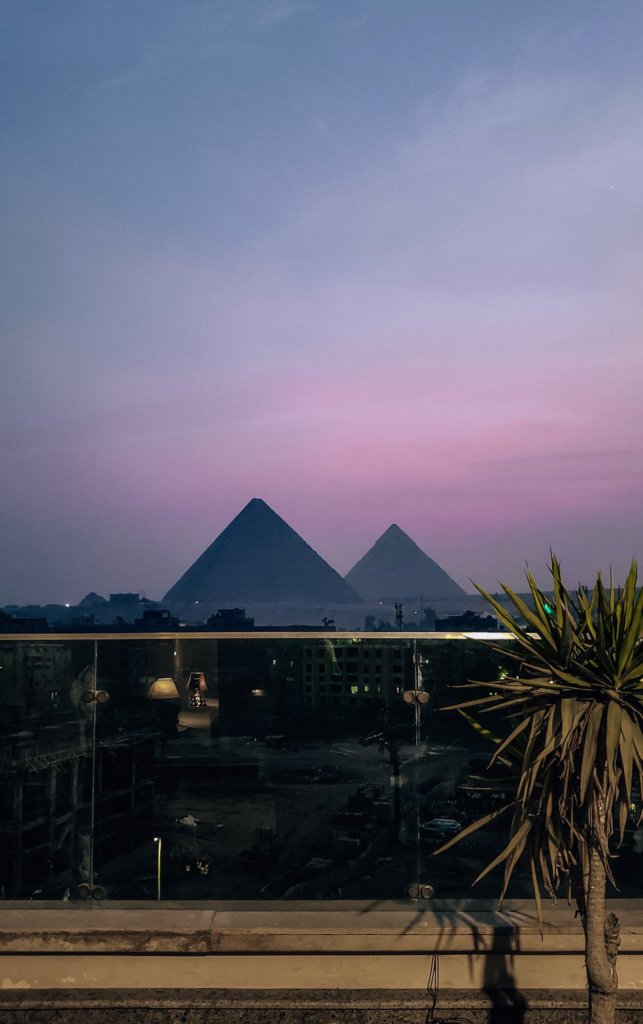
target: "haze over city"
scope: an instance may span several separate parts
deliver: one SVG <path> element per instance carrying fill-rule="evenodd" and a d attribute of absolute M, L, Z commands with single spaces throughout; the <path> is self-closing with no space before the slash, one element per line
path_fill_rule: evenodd
<path fill-rule="evenodd" d="M 78 600 L 88 591 L 140 591 L 158 599 L 251 498 L 259 494 L 343 575 L 394 521 L 462 586 L 521 585 L 526 560 L 542 581 L 550 547 L 558 553 L 570 582 L 589 582 L 600 567 L 621 577 L 632 556 L 640 556 L 643 257 L 640 185 L 643 174 L 643 5 L 632 0 L 619 3 L 420 0 L 153 0 L 60 0 L 55 4 L 13 0 L 0 7 L 4 299 L 1 325 L 0 419 L 3 459 L 0 511 L 0 604 Z"/>

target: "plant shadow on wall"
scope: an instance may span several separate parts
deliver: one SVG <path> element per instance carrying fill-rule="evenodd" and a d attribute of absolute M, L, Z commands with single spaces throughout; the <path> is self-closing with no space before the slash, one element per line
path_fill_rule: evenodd
<path fill-rule="evenodd" d="M 418 909 L 401 934 L 406 935 L 423 922 L 423 915 L 428 912 L 438 927 L 438 933 L 430 965 L 427 983 L 428 1007 L 425 1024 L 439 1021 L 443 1024 L 474 1024 L 471 1012 L 439 1008 L 440 988 L 440 955 L 455 951 L 466 929 L 470 934 L 474 951 L 468 956 L 469 966 L 469 980 L 460 979 L 458 989 L 477 988 L 475 981 L 482 960 L 481 989 L 487 997 L 489 1006 L 485 1024 L 524 1024 L 529 1004 L 527 998 L 516 986 L 515 967 L 515 956 L 521 952 L 520 939 L 521 928 L 533 929 L 536 922 L 535 915 L 524 910 L 510 909 L 481 910 L 472 905 L 473 901 L 468 899 L 448 899 L 448 909 L 428 904 L 418 905 Z M 380 905 L 379 899 L 365 907 L 362 912 L 366 914 Z M 473 1011 L 474 1020 L 480 1020 L 479 1011 Z"/>
<path fill-rule="evenodd" d="M 497 747 L 490 760 L 488 777 L 474 784 L 490 793 L 507 788 L 507 777 L 511 777 L 513 798 L 474 822 L 434 852 L 439 855 L 480 828 L 506 815 L 509 821 L 509 838 L 504 848 L 479 875 L 477 881 L 498 865 L 505 865 L 499 904 L 520 861 L 529 865 L 538 918 L 542 925 L 542 892 L 554 900 L 560 892 L 575 903 L 584 933 L 590 1024 L 614 1024 L 618 981 L 616 966 L 620 939 L 618 918 L 606 909 L 606 887 L 615 884 L 610 862 L 624 839 L 628 826 L 642 822 L 641 795 L 643 788 L 643 591 L 637 587 L 637 566 L 633 561 L 624 587 L 604 586 L 600 574 L 592 590 L 580 587 L 573 596 L 563 582 L 559 562 L 552 554 L 553 597 L 547 597 L 527 572 L 532 606 L 503 585 L 514 614 L 478 587 L 518 646 L 512 650 L 502 649 L 503 656 L 518 663 L 516 674 L 488 683 L 470 682 L 466 687 L 483 688 L 485 694 L 443 710 L 459 710 L 478 728 L 469 711 L 503 714 L 510 723 L 506 738 L 493 737 Z M 489 647 L 500 650 L 492 641 L 483 641 Z"/>

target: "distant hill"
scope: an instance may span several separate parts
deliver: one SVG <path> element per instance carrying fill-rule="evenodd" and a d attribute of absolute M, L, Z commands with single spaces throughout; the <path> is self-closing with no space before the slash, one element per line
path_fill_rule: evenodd
<path fill-rule="evenodd" d="M 163 600 L 170 602 L 204 602 L 217 604 L 221 607 L 284 603 L 307 605 L 355 604 L 361 600 L 353 588 L 278 515 L 261 499 L 253 498 L 170 589 Z"/>
<path fill-rule="evenodd" d="M 421 596 L 426 601 L 451 598 L 466 598 L 466 592 L 402 530 L 393 523 L 379 538 L 366 554 L 357 562 L 345 577 L 346 581 L 366 599 L 396 599 Z"/>

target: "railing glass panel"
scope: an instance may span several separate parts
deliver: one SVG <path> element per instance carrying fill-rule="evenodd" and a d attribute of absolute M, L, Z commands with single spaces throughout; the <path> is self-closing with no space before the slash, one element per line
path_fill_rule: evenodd
<path fill-rule="evenodd" d="M 0 894 L 6 898 L 155 900 L 372 899 L 495 897 L 500 889 L 497 871 L 471 890 L 472 880 L 501 848 L 508 824 L 503 819 L 436 858 L 432 853 L 459 829 L 510 796 L 510 782 L 497 772 L 497 792 L 480 793 L 474 786 L 506 724 L 492 715 L 477 716 L 479 722 L 444 708 L 470 695 L 456 688 L 470 679 L 492 684 L 512 663 L 474 638 L 425 634 L 261 633 L 213 634 L 116 634 L 0 638 Z M 615 868 L 622 895 L 642 896 L 643 836 L 633 825 L 635 808 Z M 528 872 L 518 871 L 509 895 L 531 896 Z"/>
<path fill-rule="evenodd" d="M 32 639 L 26 636 L 16 641 L 0 638 L 0 896 L 8 898 L 68 899 L 81 883 L 90 881 L 93 844 L 93 773 L 94 729 L 97 706 L 95 699 L 96 648 L 93 639 L 69 640 Z"/>

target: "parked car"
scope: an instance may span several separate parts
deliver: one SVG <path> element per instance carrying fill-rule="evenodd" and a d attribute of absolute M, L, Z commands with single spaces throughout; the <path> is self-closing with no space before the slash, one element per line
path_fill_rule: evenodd
<path fill-rule="evenodd" d="M 420 835 L 424 838 L 431 839 L 437 841 L 445 841 L 459 832 L 463 827 L 462 823 L 454 819 L 448 818 L 434 818 L 425 822 L 421 822 L 419 827 Z"/>

